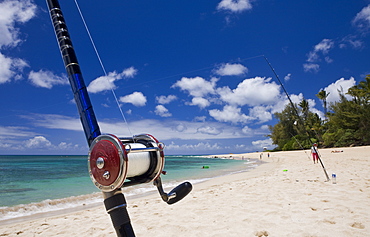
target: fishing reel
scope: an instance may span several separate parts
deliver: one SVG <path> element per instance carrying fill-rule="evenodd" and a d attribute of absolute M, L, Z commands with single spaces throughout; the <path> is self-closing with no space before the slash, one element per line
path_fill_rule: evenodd
<path fill-rule="evenodd" d="M 187 182 L 183 183 L 175 188 L 168 194 L 164 192 L 160 176 L 164 172 L 163 170 L 165 161 L 163 149 L 166 146 L 151 135 L 147 134 L 138 135 L 128 138 L 119 138 L 114 135 L 108 134 L 99 136 L 91 143 L 88 159 L 88 167 L 90 177 L 95 186 L 105 193 L 113 192 L 121 188 L 134 185 L 151 182 L 156 186 L 163 200 L 167 203 L 172 204 L 180 200 L 188 194 L 192 189 L 191 183 Z"/>

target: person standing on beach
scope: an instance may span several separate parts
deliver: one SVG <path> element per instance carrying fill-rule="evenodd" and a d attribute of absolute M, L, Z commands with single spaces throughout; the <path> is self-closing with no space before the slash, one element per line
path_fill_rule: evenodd
<path fill-rule="evenodd" d="M 314 164 L 317 163 L 318 163 L 318 154 L 317 145 L 315 142 L 311 148 L 311 153 L 313 158 Z"/>

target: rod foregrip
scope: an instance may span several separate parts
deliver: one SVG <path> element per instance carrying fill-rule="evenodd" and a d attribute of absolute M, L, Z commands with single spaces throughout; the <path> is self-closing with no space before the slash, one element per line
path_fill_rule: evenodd
<path fill-rule="evenodd" d="M 120 190 L 121 189 L 119 189 L 112 192 L 107 193 L 103 193 L 105 197 L 104 204 L 107 211 L 111 218 L 113 226 L 116 231 L 117 236 L 122 237 L 135 237 L 135 236 L 127 210 L 127 204 L 124 196 Z"/>
<path fill-rule="evenodd" d="M 95 138 L 101 134 L 97 121 L 87 90 L 73 46 L 59 3 L 57 0 L 46 0 L 49 8 L 50 16 L 52 21 L 62 57 L 66 70 L 78 110 L 88 144 L 90 146 L 92 142 Z"/>

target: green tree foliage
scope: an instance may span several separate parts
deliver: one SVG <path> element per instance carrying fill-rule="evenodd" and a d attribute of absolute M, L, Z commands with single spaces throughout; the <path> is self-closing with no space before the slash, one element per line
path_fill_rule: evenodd
<path fill-rule="evenodd" d="M 286 143 L 288 143 L 292 136 L 294 136 L 297 134 L 294 125 L 296 123 L 297 117 L 294 109 L 289 103 L 281 113 L 274 113 L 275 117 L 280 121 L 274 126 L 269 126 L 271 133 L 269 136 L 273 141 L 273 143 L 277 145 L 279 150 L 283 150 L 282 149 Z"/>
<path fill-rule="evenodd" d="M 274 116 L 280 121 L 274 126 L 269 126 L 271 133 L 269 136 L 272 140 L 277 146 L 276 150 L 293 150 L 305 148 L 306 149 L 312 146 L 312 142 L 317 142 L 318 140 L 316 136 L 317 132 L 311 129 L 313 128 L 320 132 L 322 127 L 322 122 L 318 115 L 313 113 L 309 111 L 309 105 L 307 100 L 303 100 L 300 104 L 299 102 L 300 109 L 296 104 L 294 108 L 291 104 L 287 105 L 284 110 L 280 113 L 275 113 Z"/>
<path fill-rule="evenodd" d="M 307 120 L 309 112 L 309 104 L 307 100 L 303 99 L 299 104 L 300 107 L 302 108 L 303 120 Z"/>
<path fill-rule="evenodd" d="M 327 124 L 328 126 L 328 131 L 324 135 L 325 145 L 332 147 L 359 145 L 370 145 L 370 78 L 370 74 L 366 78 L 357 85 L 349 89 L 347 94 L 352 96 L 353 100 L 348 100 L 343 93 L 340 93 L 340 101 L 333 104 L 330 107 L 333 112 L 329 112 L 328 115 L 329 120 Z"/>
<path fill-rule="evenodd" d="M 327 98 L 330 93 L 330 92 L 328 93 L 324 90 L 322 90 L 317 94 L 316 95 L 321 101 L 322 99 L 324 109 L 324 113 L 327 114 Z"/>
<path fill-rule="evenodd" d="M 272 139 L 273 143 L 277 145 L 276 150 L 283 150 L 308 149 L 314 142 L 326 147 L 339 147 L 357 145 L 370 145 L 370 74 L 363 81 L 349 89 L 347 94 L 352 97 L 348 100 L 344 93 L 339 91 L 340 97 L 339 101 L 329 105 L 330 112 L 326 112 L 327 108 L 326 99 L 329 94 L 322 90 L 316 96 L 323 101 L 325 111 L 327 118 L 324 123 L 317 114 L 310 111 L 308 101 L 304 99 L 298 105 L 287 105 L 281 113 L 275 113 L 278 123 L 274 126 L 269 126 L 271 133 L 269 136 Z"/>

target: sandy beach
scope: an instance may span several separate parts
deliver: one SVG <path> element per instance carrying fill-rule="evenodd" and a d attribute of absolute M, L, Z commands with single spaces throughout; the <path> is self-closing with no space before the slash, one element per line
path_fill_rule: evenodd
<path fill-rule="evenodd" d="M 314 164 L 309 157 L 309 151 L 274 152 L 268 157 L 264 152 L 261 161 L 266 162 L 250 171 L 217 178 L 194 185 L 193 190 L 185 199 L 173 205 L 168 205 L 161 200 L 158 194 L 134 199 L 128 198 L 128 210 L 136 236 L 296 236 L 370 236 L 370 146 L 365 147 L 320 149 L 321 158 L 330 177 L 335 172 L 337 176 L 336 184 L 327 181 L 323 170 L 320 164 Z M 111 221 L 103 205 L 89 209 L 50 217 L 43 217 L 14 224 L 0 225 L 0 236 L 116 236 Z M 260 158 L 260 153 L 248 153 L 250 154 L 226 155 L 238 158 Z"/>

